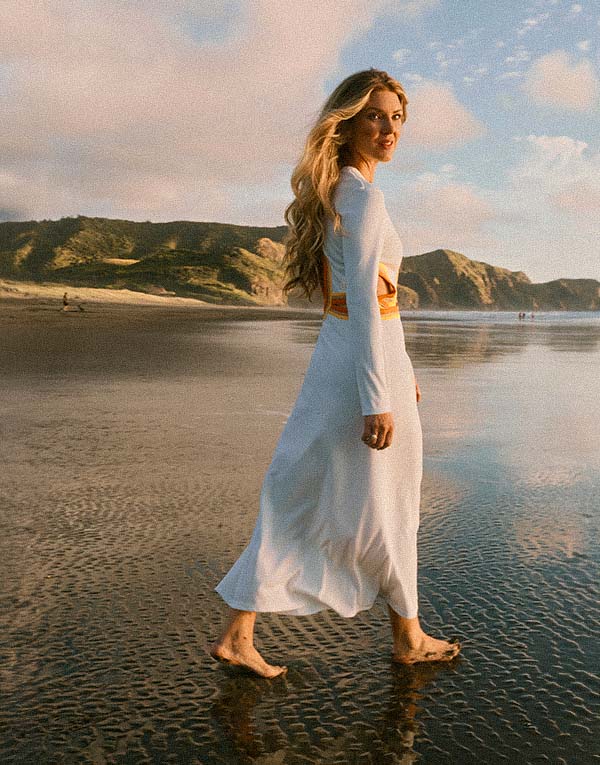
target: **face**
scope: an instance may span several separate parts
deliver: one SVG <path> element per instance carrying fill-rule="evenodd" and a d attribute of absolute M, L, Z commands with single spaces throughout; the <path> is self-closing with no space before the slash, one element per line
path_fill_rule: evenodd
<path fill-rule="evenodd" d="M 371 164 L 380 161 L 386 162 L 391 160 L 402 130 L 403 107 L 399 97 L 396 93 L 388 90 L 375 90 L 371 94 L 367 104 L 350 122 L 349 126 L 350 132 L 349 151 L 353 159 L 358 160 Z"/>

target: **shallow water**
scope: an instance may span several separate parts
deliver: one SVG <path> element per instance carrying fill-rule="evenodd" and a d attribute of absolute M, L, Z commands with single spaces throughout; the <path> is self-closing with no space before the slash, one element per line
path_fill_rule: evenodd
<path fill-rule="evenodd" d="M 422 622 L 438 636 L 460 636 L 464 653 L 452 666 L 400 668 L 389 664 L 390 644 L 384 602 L 350 620 L 327 611 L 311 617 L 259 616 L 257 638 L 268 659 L 289 665 L 287 677 L 265 682 L 213 663 L 201 650 L 205 640 L 216 635 L 225 607 L 212 589 L 249 539 L 256 515 L 262 476 L 301 383 L 320 324 L 317 318 L 277 321 L 208 321 L 191 311 L 99 310 L 75 316 L 17 310 L 0 335 L 2 439 L 0 569 L 2 585 L 1 682 L 2 761 L 9 763 L 374 763 L 592 763 L 598 761 L 598 517 L 600 489 L 599 314 L 543 315 L 519 323 L 512 314 L 416 313 L 403 317 L 407 343 L 420 385 L 425 464 L 419 549 Z"/>

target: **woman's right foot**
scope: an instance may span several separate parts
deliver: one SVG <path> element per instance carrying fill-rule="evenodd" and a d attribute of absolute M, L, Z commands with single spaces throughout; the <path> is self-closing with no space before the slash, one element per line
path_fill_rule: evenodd
<path fill-rule="evenodd" d="M 423 632 L 418 639 L 406 642 L 402 641 L 395 645 L 392 657 L 392 661 L 404 664 L 413 664 L 421 662 L 442 661 L 449 661 L 455 658 L 460 651 L 461 647 L 460 643 L 455 639 L 448 641 L 437 639 L 430 636 Z"/>
<path fill-rule="evenodd" d="M 230 643 L 222 643 L 218 641 L 207 647 L 208 652 L 214 659 L 224 663 L 245 668 L 264 678 L 273 678 L 288 671 L 286 666 L 271 665 L 266 662 L 254 646 L 246 646 L 240 647 Z"/>

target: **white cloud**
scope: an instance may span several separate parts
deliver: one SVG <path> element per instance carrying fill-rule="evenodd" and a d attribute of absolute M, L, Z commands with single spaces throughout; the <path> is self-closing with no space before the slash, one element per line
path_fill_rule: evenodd
<path fill-rule="evenodd" d="M 576 110 L 585 110 L 593 107 L 597 101 L 599 89 L 599 83 L 592 63 L 585 59 L 578 62 L 571 61 L 569 54 L 564 50 L 555 50 L 537 59 L 532 65 L 522 85 L 525 92 L 538 104 Z"/>
<path fill-rule="evenodd" d="M 591 40 L 587 39 L 586 40 L 582 40 L 578 42 L 576 47 L 580 50 L 584 52 L 585 52 L 589 51 L 590 47 L 590 41 Z"/>
<path fill-rule="evenodd" d="M 393 52 L 392 57 L 397 64 L 401 64 L 405 63 L 411 52 L 410 49 L 405 48 L 400 48 Z"/>
<path fill-rule="evenodd" d="M 483 192 L 473 186 L 453 181 L 451 177 L 457 168 L 453 165 L 444 165 L 439 173 L 425 172 L 410 181 L 410 193 L 400 195 L 400 203 L 391 204 L 391 215 L 398 220 L 397 226 L 402 236 L 406 254 L 416 254 L 442 247 L 451 249 L 468 254 L 470 249 L 493 247 L 496 243 L 482 226 L 495 217 L 493 206 L 483 197 Z"/>
<path fill-rule="evenodd" d="M 545 196 L 554 208 L 587 217 L 588 213 L 595 211 L 600 212 L 600 152 L 596 153 L 590 152 L 586 142 L 566 136 L 541 136 L 531 135 L 524 139 L 530 150 L 526 160 L 513 174 L 513 181 L 518 185 L 537 188 L 537 196 Z"/>
<path fill-rule="evenodd" d="M 403 80 L 408 82 L 419 83 L 424 81 L 424 77 L 421 74 L 412 72 L 408 72 L 403 74 Z"/>
<path fill-rule="evenodd" d="M 505 57 L 504 62 L 512 64 L 524 62 L 530 60 L 531 56 L 530 52 L 522 46 L 517 46 L 512 55 Z"/>
<path fill-rule="evenodd" d="M 565 254 L 572 274 L 599 278 L 596 243 L 600 238 L 600 215 L 595 214 L 600 196 L 600 152 L 591 152 L 586 142 L 566 135 L 531 135 L 514 138 L 522 149 L 522 157 L 507 173 L 508 184 L 498 202 L 499 216 L 504 234 L 515 248 L 526 254 L 528 274 L 541 274 L 537 278 L 549 279 L 568 274 Z"/>
<path fill-rule="evenodd" d="M 408 17 L 432 6 L 435 0 L 410 0 L 399 4 L 384 0 L 323 0 L 317 11 L 310 0 L 244 0 L 230 22 L 221 2 L 199 3 L 194 0 L 132 0 L 126 4 L 118 0 L 5 0 L 0 28 L 0 62 L 11 69 L 9 92 L 3 96 L 0 145 L 3 167 L 19 179 L 16 187 L 0 186 L 0 204 L 23 218 L 79 214 L 104 214 L 159 220 L 178 218 L 220 219 L 244 184 L 257 181 L 268 184 L 281 177 L 281 167 L 296 162 L 307 131 L 326 95 L 322 82 L 336 70 L 340 51 L 351 39 L 367 30 L 376 16 L 387 10 Z M 206 40 L 196 33 L 208 17 L 227 30 L 227 38 Z"/>
<path fill-rule="evenodd" d="M 523 72 L 515 70 L 502 73 L 496 77 L 497 80 L 510 79 L 523 77 Z"/>
<path fill-rule="evenodd" d="M 409 93 L 409 116 L 404 129 L 403 140 L 410 144 L 415 144 L 432 149 L 441 149 L 462 144 L 482 135 L 485 131 L 484 125 L 474 117 L 468 109 L 459 102 L 450 84 L 424 80 L 412 87 Z"/>
<path fill-rule="evenodd" d="M 600 216 L 600 184 L 590 180 L 582 180 L 568 184 L 562 191 L 554 193 L 551 197 L 551 201 L 555 207 L 578 215 L 583 214 L 594 214 Z"/>
<path fill-rule="evenodd" d="M 521 22 L 521 26 L 516 30 L 517 35 L 522 36 L 531 30 L 537 28 L 550 17 L 550 12 L 545 12 L 533 17 L 529 17 L 525 19 Z"/>

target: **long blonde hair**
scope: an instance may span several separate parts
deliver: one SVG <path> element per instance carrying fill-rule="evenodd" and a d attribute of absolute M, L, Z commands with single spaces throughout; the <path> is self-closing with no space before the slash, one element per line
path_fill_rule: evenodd
<path fill-rule="evenodd" d="M 398 95 L 403 107 L 402 122 L 406 121 L 408 99 L 401 84 L 384 71 L 372 68 L 351 75 L 342 81 L 329 96 L 307 138 L 302 155 L 291 176 L 291 185 L 295 198 L 285 209 L 284 217 L 288 226 L 285 244 L 284 264 L 286 281 L 283 287 L 284 294 L 299 286 L 310 301 L 313 292 L 321 283 L 321 259 L 323 255 L 327 217 L 333 221 L 335 231 L 339 232 L 341 225 L 341 215 L 334 209 L 333 194 L 340 177 L 341 168 L 346 162 L 349 137 L 346 123 L 361 111 L 367 104 L 372 91 L 380 89 L 390 90 Z"/>

